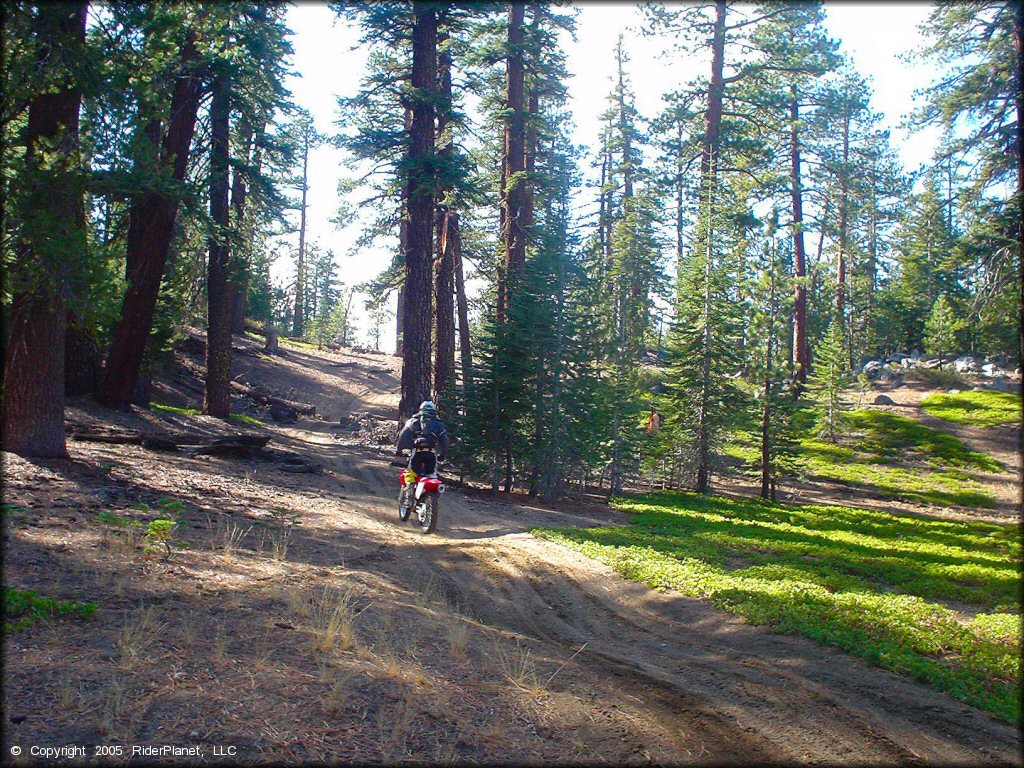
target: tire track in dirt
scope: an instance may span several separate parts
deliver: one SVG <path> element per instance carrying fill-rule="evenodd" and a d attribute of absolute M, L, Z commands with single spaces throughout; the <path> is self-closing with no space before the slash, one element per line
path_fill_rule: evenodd
<path fill-rule="evenodd" d="M 288 435 L 327 465 L 345 486 L 347 518 L 375 545 L 348 565 L 413 589 L 432 582 L 450 604 L 484 625 L 516 638 L 558 667 L 586 645 L 552 680 L 552 690 L 567 691 L 590 706 L 638 757 L 651 753 L 663 762 L 762 763 L 825 762 L 868 763 L 1021 764 L 1019 735 L 1013 728 L 932 689 L 801 637 L 771 634 L 698 600 L 627 581 L 607 566 L 525 532 L 546 525 L 606 525 L 617 521 L 613 511 L 558 512 L 450 491 L 442 497 L 438 531 L 428 537 L 396 518 L 397 474 L 384 453 L 332 445 L 323 428 L 315 436 L 298 427 Z M 395 395 L 369 386 L 342 393 L 332 408 L 340 414 L 355 404 L 393 408 Z"/>
<path fill-rule="evenodd" d="M 428 537 L 398 519 L 391 496 L 397 494 L 397 481 L 384 456 L 366 451 L 332 450 L 335 473 L 344 478 L 350 503 L 361 515 L 364 529 L 393 553 L 391 557 L 372 556 L 358 565 L 401 584 L 424 584 L 431 581 L 479 622 L 515 635 L 553 659 L 566 660 L 586 642 L 586 648 L 559 673 L 560 683 L 579 697 L 598 686 L 604 706 L 646 720 L 660 743 L 676 744 L 679 754 L 694 754 L 709 762 L 937 762 L 961 764 L 1019 763 L 1019 735 L 1011 728 L 943 694 L 803 638 L 770 634 L 699 601 L 672 593 L 660 593 L 622 578 L 608 567 L 525 532 L 535 526 L 557 524 L 598 525 L 592 513 L 576 515 L 486 500 L 455 491 L 443 495 L 438 532 Z"/>

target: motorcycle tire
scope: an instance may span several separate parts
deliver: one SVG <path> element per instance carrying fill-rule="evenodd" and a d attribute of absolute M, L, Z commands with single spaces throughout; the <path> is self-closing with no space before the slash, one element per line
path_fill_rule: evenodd
<path fill-rule="evenodd" d="M 438 514 L 438 501 L 436 495 L 430 494 L 421 499 L 416 508 L 417 512 L 417 520 L 421 530 L 425 535 L 432 532 L 436 529 Z"/>
<path fill-rule="evenodd" d="M 410 490 L 408 485 L 401 488 L 398 498 L 398 514 L 400 521 L 404 522 L 409 519 L 412 509 L 408 502 L 408 494 Z"/>

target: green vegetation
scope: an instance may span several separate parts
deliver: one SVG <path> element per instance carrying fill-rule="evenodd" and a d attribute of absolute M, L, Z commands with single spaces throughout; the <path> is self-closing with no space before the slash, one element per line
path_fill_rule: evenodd
<path fill-rule="evenodd" d="M 867 489 L 890 499 L 936 505 L 993 508 L 997 501 L 979 485 L 966 470 L 1003 471 L 1003 465 L 987 455 L 971 451 L 957 438 L 924 425 L 911 418 L 875 409 L 860 409 L 842 415 L 845 428 L 851 433 L 838 446 L 817 438 L 804 438 L 798 445 L 795 465 L 798 474 Z M 755 430 L 749 428 L 734 433 L 732 442 L 726 446 L 724 453 L 747 464 L 747 474 L 754 475 L 759 463 L 758 440 Z M 897 461 L 917 461 L 918 466 L 898 466 Z M 811 425 L 803 424 L 800 430 L 806 434 L 813 432 Z"/>
<path fill-rule="evenodd" d="M 202 415 L 202 410 L 191 408 L 185 408 L 155 403 L 151 403 L 150 408 L 153 411 L 159 413 L 167 413 L 182 416 Z M 229 420 L 238 423 L 256 425 L 261 425 L 264 423 L 253 417 L 243 414 L 237 414 L 233 413 L 229 415 Z"/>
<path fill-rule="evenodd" d="M 91 618 L 97 609 L 96 604 L 91 602 L 61 601 L 40 595 L 34 590 L 20 590 L 5 586 L 3 594 L 3 611 L 6 617 L 4 628 L 5 633 L 11 633 L 23 630 L 39 619 L 71 615 L 84 619 Z"/>
<path fill-rule="evenodd" d="M 840 507 L 783 505 L 751 499 L 731 499 L 676 493 L 659 493 L 614 502 L 619 508 L 636 513 L 627 528 L 537 529 L 534 534 L 561 543 L 609 564 L 629 579 L 711 600 L 716 606 L 782 633 L 798 634 L 847 650 L 876 664 L 924 682 L 1014 723 L 1020 715 L 1020 618 L 1019 567 L 1022 543 L 1016 526 L 937 520 Z M 947 600 L 977 608 L 980 613 L 968 619 L 943 604 Z"/>
<path fill-rule="evenodd" d="M 859 442 L 860 449 L 880 457 L 912 456 L 935 466 L 946 466 L 978 469 L 991 472 L 998 472 L 1003 468 L 1000 463 L 983 454 L 971 451 L 955 437 L 931 428 L 911 418 L 884 411 L 872 409 L 862 409 L 847 414 L 847 422 L 862 435 Z"/>
<path fill-rule="evenodd" d="M 1017 394 L 989 391 L 967 391 L 956 394 L 930 394 L 922 402 L 922 408 L 932 416 L 950 422 L 980 426 L 991 426 L 1013 423 L 1021 419 L 1021 396 Z"/>

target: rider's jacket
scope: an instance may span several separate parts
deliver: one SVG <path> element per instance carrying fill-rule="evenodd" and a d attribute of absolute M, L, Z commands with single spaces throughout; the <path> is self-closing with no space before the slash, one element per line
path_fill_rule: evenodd
<path fill-rule="evenodd" d="M 397 451 L 410 450 L 414 447 L 415 438 L 422 436 L 433 440 L 435 449 L 439 455 L 444 456 L 447 452 L 449 445 L 449 437 L 443 424 L 435 415 L 421 411 L 415 414 L 407 420 L 399 435 Z"/>

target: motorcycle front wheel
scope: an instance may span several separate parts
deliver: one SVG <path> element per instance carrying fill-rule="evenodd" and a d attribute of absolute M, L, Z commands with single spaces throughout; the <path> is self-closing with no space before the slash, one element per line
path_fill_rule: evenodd
<path fill-rule="evenodd" d="M 416 506 L 418 522 L 422 532 L 426 534 L 434 531 L 437 525 L 438 509 L 438 501 L 436 495 L 431 494 L 422 498 Z"/>
<path fill-rule="evenodd" d="M 398 514 L 400 521 L 404 522 L 409 519 L 411 511 L 411 506 L 409 502 L 410 485 L 406 485 L 401 488 L 398 498 Z"/>

